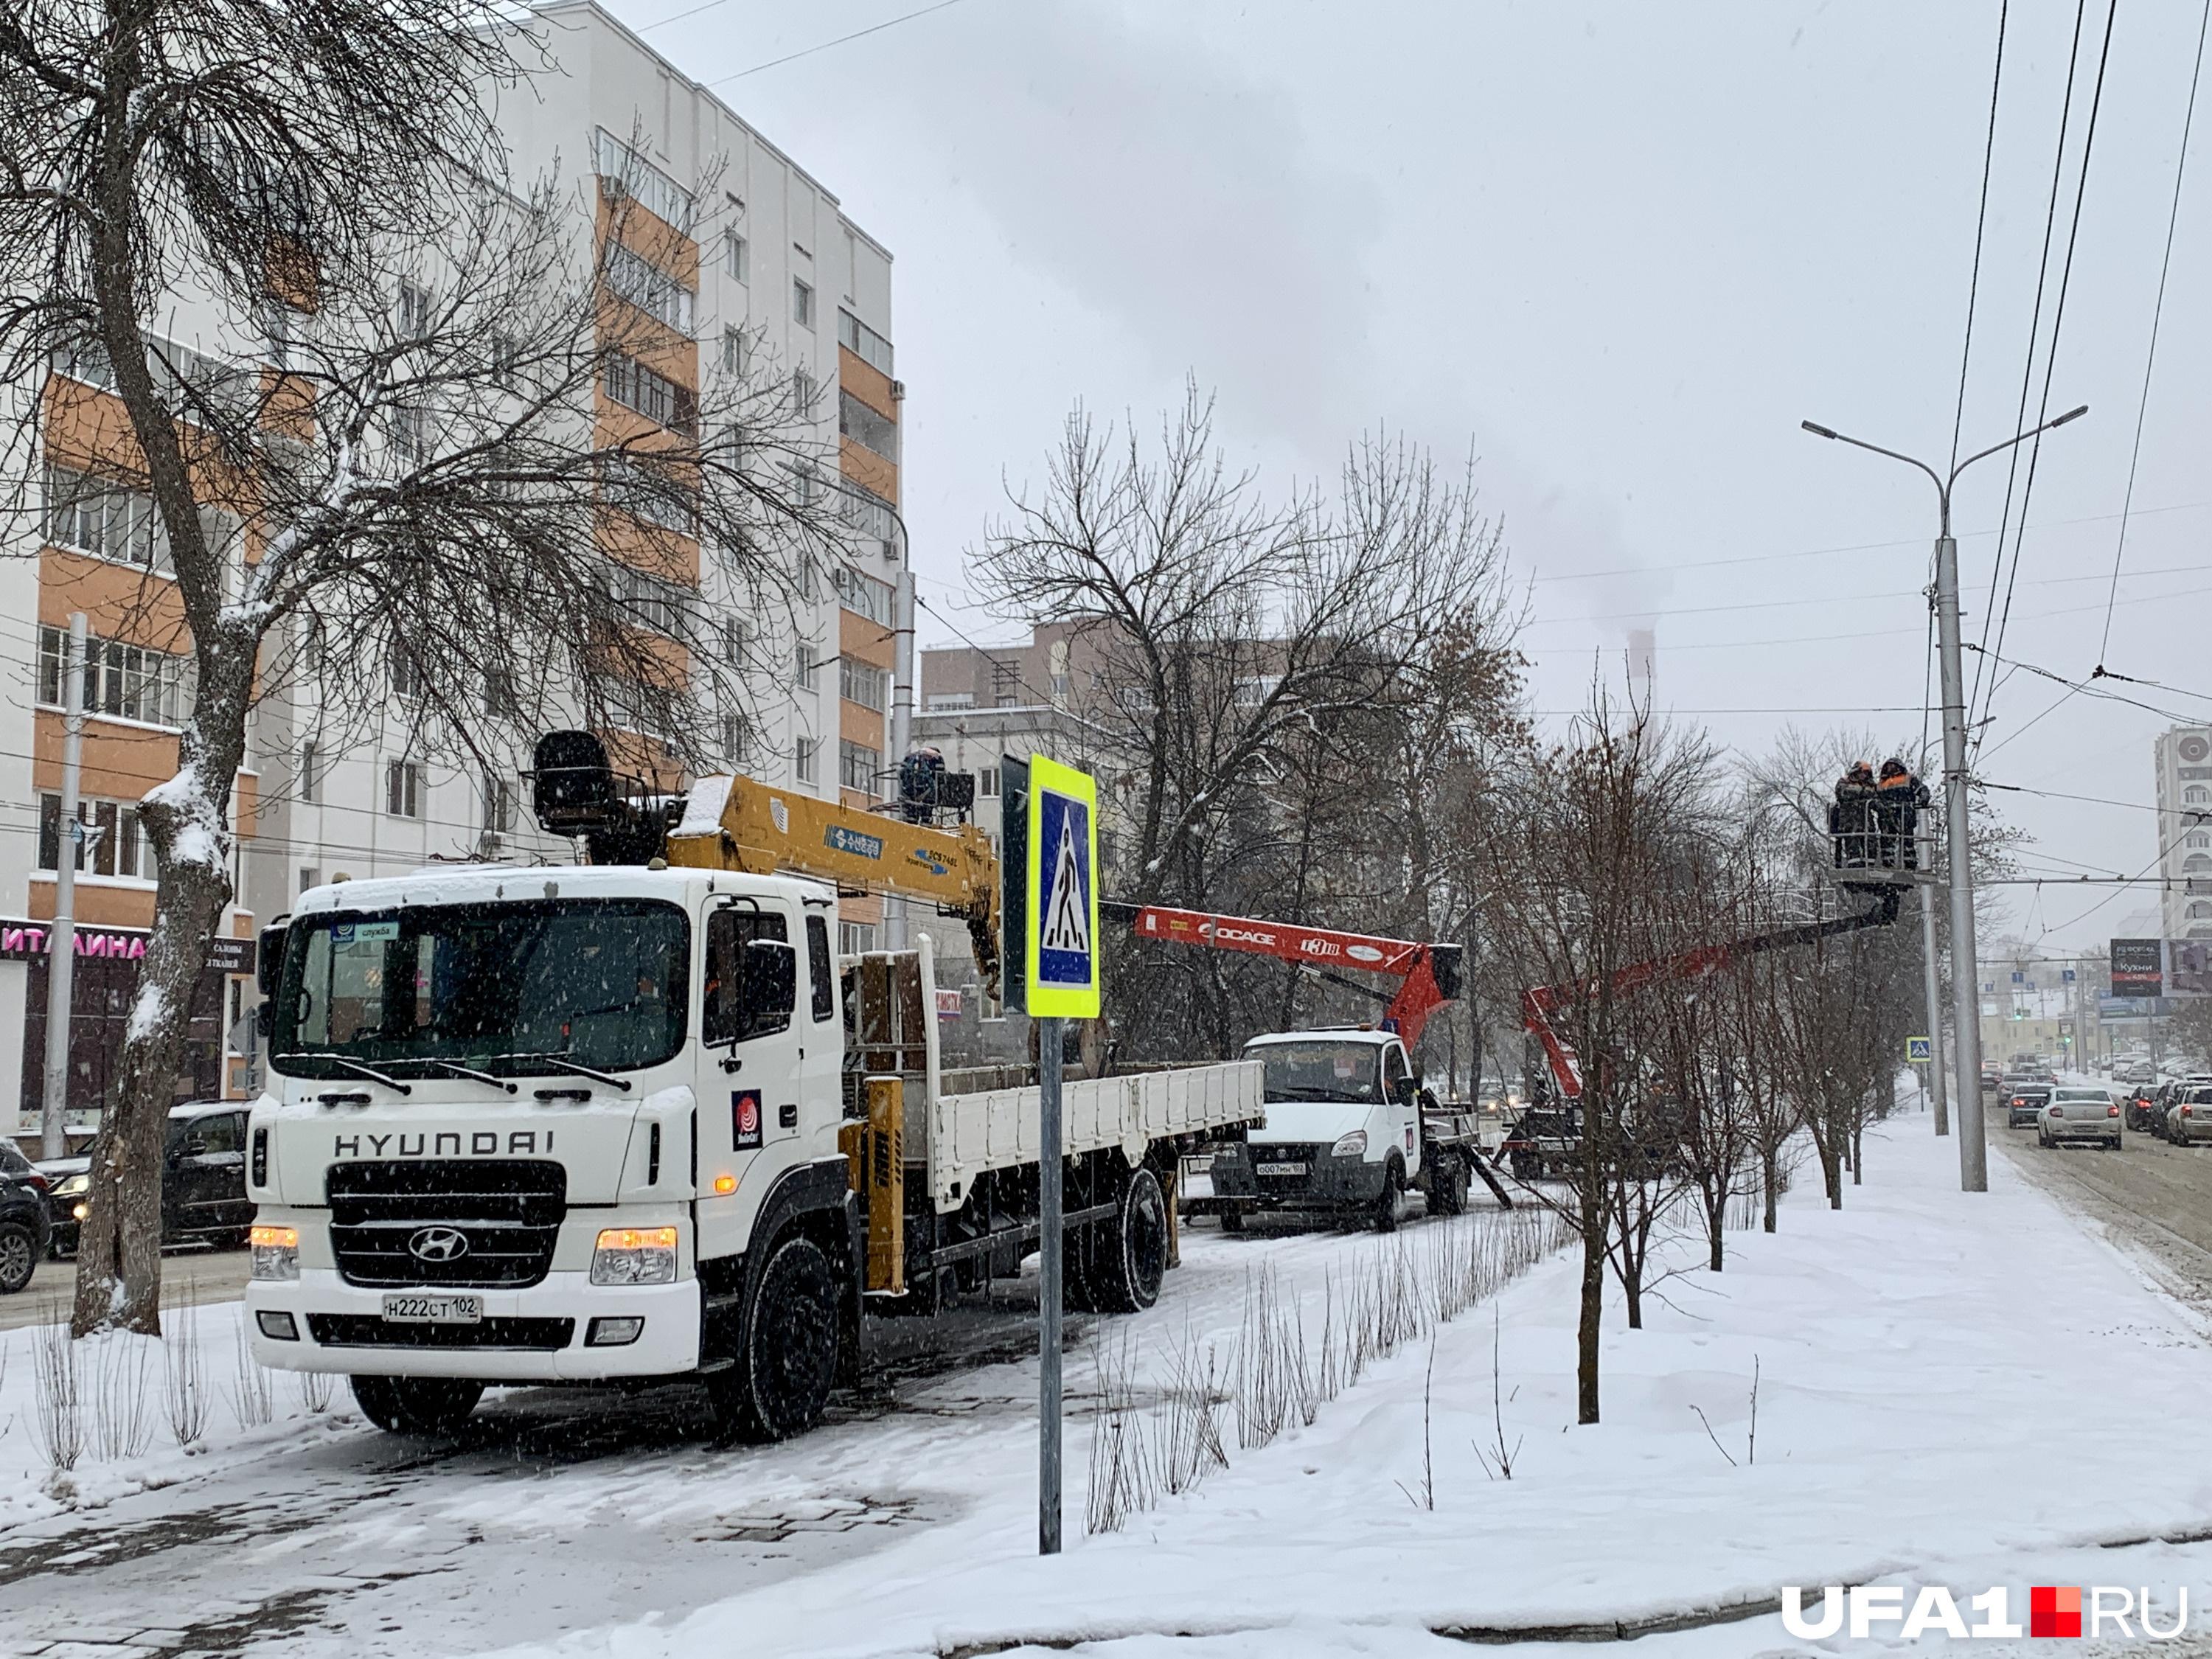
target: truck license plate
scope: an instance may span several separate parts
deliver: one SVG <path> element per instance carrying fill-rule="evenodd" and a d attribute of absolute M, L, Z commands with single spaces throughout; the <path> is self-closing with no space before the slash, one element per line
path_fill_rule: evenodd
<path fill-rule="evenodd" d="M 1302 1176 L 1308 1173 L 1308 1165 L 1304 1163 L 1276 1162 L 1257 1164 L 1256 1175 L 1262 1176 Z"/>
<path fill-rule="evenodd" d="M 386 1294 L 382 1302 L 382 1319 L 387 1322 L 428 1323 L 478 1323 L 483 1319 L 483 1297 L 473 1295 L 426 1295 Z"/>

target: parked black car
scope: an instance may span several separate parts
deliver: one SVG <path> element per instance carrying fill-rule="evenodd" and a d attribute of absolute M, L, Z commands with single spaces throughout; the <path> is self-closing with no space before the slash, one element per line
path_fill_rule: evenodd
<path fill-rule="evenodd" d="M 162 1189 L 162 1242 L 166 1244 L 203 1241 L 222 1249 L 242 1247 L 256 1212 L 246 1190 L 246 1104 L 236 1102 L 201 1102 L 173 1108 L 165 1142 Z M 52 1249 L 57 1255 L 76 1253 L 88 1184 L 88 1158 L 51 1162 L 45 1169 L 54 1178 Z"/>
<path fill-rule="evenodd" d="M 22 1291 L 31 1281 L 37 1263 L 46 1253 L 52 1227 L 46 1180 L 15 1146 L 0 1140 L 0 1295 Z"/>
<path fill-rule="evenodd" d="M 2124 1121 L 2129 1129 L 2155 1133 L 2161 1127 L 2164 1090 L 2148 1084 L 2130 1085 L 2130 1092 L 2124 1102 Z"/>

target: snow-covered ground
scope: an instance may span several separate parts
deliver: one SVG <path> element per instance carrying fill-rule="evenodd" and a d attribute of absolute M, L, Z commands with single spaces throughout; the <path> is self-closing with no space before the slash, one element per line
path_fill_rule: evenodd
<path fill-rule="evenodd" d="M 1488 1478 L 1475 1446 L 1492 1440 L 1492 1321 L 1478 1309 L 1441 1329 L 1426 1431 L 1436 1468 L 1433 1512 L 1408 1500 L 1422 1478 L 1426 1346 L 1402 1349 L 1301 1428 L 1230 1466 L 1110 1535 L 1079 1535 L 1054 1560 L 1034 1556 L 1032 1443 L 1025 1423 L 884 1468 L 884 1479 L 960 1517 L 900 1539 L 863 1559 L 735 1597 L 670 1627 L 577 1633 L 559 1653 L 684 1656 L 846 1655 L 969 1651 L 1029 1640 L 1114 1656 L 1449 1652 L 1435 1632 L 1586 1625 L 1765 1600 L 1784 1584 L 1946 1583 L 1966 1597 L 2002 1583 L 2022 1624 L 2032 1583 L 2148 1585 L 2169 1620 L 2174 1587 L 2206 1584 L 2212 1548 L 2132 1540 L 2212 1532 L 2212 1474 L 2181 1428 L 2212 1378 L 2203 1340 L 2126 1261 L 1996 1158 L 1988 1195 L 1960 1194 L 1954 1146 L 1910 1117 L 1868 1143 L 1866 1180 L 1833 1214 L 1801 1178 L 1778 1235 L 1733 1234 L 1725 1272 L 1686 1271 L 1667 1282 L 1644 1330 L 1607 1329 L 1601 1425 L 1574 1425 L 1573 1261 L 1555 1257 L 1497 1298 L 1498 1368 L 1507 1443 L 1522 1442 L 1510 1481 Z M 1747 1655 L 1794 1642 L 1773 1614 L 1644 1640 L 1643 1650 Z M 1293 1280 L 1330 1247 L 1312 1243 L 1279 1266 Z M 1140 1322 L 1139 1342 L 1172 1334 L 1172 1311 Z M 1754 1363 L 1759 1375 L 1756 1462 L 1748 1443 Z"/>
<path fill-rule="evenodd" d="M 513 1395 L 486 1407 L 481 1442 L 441 1462 L 361 1426 L 343 1392 L 321 1413 L 280 1379 L 270 1424 L 241 1425 L 230 1310 L 200 1311 L 215 1403 L 206 1452 L 179 1454 L 161 1420 L 143 1457 L 83 1460 L 67 1488 L 51 1480 L 36 1431 L 34 1336 L 10 1336 L 0 1396 L 0 1653 L 29 1653 L 66 1630 L 162 1652 L 222 1644 L 298 1656 L 500 1653 L 512 1659 L 665 1659 L 1009 1651 L 1030 1642 L 1127 1659 L 1465 1653 L 1446 1637 L 1600 1625 L 1766 1602 L 1783 1584 L 1945 1583 L 1966 1597 L 2004 1583 L 2022 1623 L 2029 1584 L 2148 1586 L 2168 1620 L 2175 1586 L 2212 1600 L 2212 1546 L 2154 1540 L 2212 1533 L 2212 1479 L 2184 1428 L 2211 1376 L 2202 1336 L 2127 1261 L 1996 1157 L 1989 1195 L 1959 1194 L 1954 1143 L 1934 1141 L 1922 1116 L 1869 1140 L 1867 1180 L 1832 1214 L 1802 1176 L 1775 1237 L 1731 1231 L 1727 1271 L 1706 1273 L 1692 1243 L 1631 1333 L 1613 1296 L 1604 1350 L 1603 1423 L 1574 1425 L 1573 1261 L 1556 1255 L 1435 1333 L 1407 1342 L 1265 1447 L 1240 1446 L 1234 1407 L 1217 1415 L 1227 1465 L 1097 1536 L 1083 1530 L 1099 1350 L 1071 1352 L 1066 1553 L 1036 1557 L 1034 1359 L 909 1376 L 805 1440 L 771 1449 L 714 1448 L 681 1422 L 625 1440 L 586 1421 L 642 1409 L 604 1395 Z M 1261 1267 L 1300 1306 L 1309 1354 L 1341 1322 L 1347 1291 L 1401 1257 L 1429 1273 L 1442 1224 L 1424 1222 L 1390 1241 L 1359 1235 L 1186 1234 L 1185 1262 L 1158 1310 L 1101 1328 L 1133 1371 L 1136 1423 L 1160 1424 L 1176 1355 L 1212 1356 L 1225 1382 Z M 220 1534 L 200 1557 L 179 1549 L 96 1571 L 100 1529 L 188 1528 L 209 1515 L 259 1508 L 270 1523 Z M 1771 1613 L 1640 1639 L 1639 1653 L 1712 1659 L 1803 1647 Z M 1476 1449 L 1494 1443 L 1493 1388 L 1514 1476 L 1493 1480 Z M 291 1621 L 246 1616 L 295 1583 L 305 1598 Z M 241 1610 L 234 1636 L 213 1642 L 226 1595 Z M 1462 1244 L 1499 1226 L 1486 1214 L 1462 1226 Z M 1435 1508 L 1419 1506 L 1426 1439 Z M 198 1634 L 163 1644 L 149 1627 L 166 1623 Z M 1749 1437 L 1754 1364 L 1759 1379 L 1755 1461 Z"/>

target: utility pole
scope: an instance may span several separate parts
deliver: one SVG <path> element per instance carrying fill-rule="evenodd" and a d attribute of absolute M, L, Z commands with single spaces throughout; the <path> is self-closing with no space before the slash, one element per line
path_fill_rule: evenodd
<path fill-rule="evenodd" d="M 1940 501 L 1933 599 L 1936 611 L 1941 672 L 1956 1073 L 1962 1191 L 1986 1192 L 1987 1170 L 1984 1113 L 1980 1105 L 1979 980 L 1975 937 L 1970 842 L 1965 703 L 1956 544 L 1951 532 L 1952 489 L 1966 467 L 2087 414 L 2086 404 L 1965 459 L 1943 476 L 1924 462 L 1805 420 L 1802 428 L 1817 436 L 1852 445 L 1918 468 L 1936 483 Z"/>
<path fill-rule="evenodd" d="M 1062 1540 L 1062 1289 L 1064 1274 L 1062 1087 L 1065 1021 L 1059 1017 L 1041 1017 L 1036 1022 L 1039 1043 L 1040 1139 L 1040 1415 L 1039 1552 L 1045 1556 L 1060 1553 Z"/>
<path fill-rule="evenodd" d="M 61 670 L 64 726 L 64 745 L 58 821 L 54 917 L 47 934 L 48 997 L 41 1119 L 42 1158 L 55 1158 L 67 1156 L 64 1115 L 69 1079 L 75 943 L 74 896 L 76 868 L 84 832 L 79 821 L 83 726 L 83 683 L 88 648 L 88 623 L 84 613 L 73 613 Z"/>
<path fill-rule="evenodd" d="M 1948 1136 L 1948 1127 L 1936 917 L 1932 888 L 1924 885 L 1921 890 L 1920 904 L 1923 929 L 1924 999 L 1931 1045 L 1931 1056 L 1924 1082 L 1932 1097 L 1935 1133 L 1939 1138 Z M 1933 872 L 1933 841 L 1930 836 L 1922 842 L 1926 852 L 1920 861 L 1923 869 Z M 1978 1098 L 1978 1095 L 1961 1097 L 1962 1115 Z"/>

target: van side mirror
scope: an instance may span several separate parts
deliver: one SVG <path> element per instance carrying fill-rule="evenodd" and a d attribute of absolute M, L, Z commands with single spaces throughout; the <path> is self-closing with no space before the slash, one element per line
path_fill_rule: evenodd
<path fill-rule="evenodd" d="M 261 1002 L 253 1012 L 254 1029 L 258 1037 L 265 1043 L 273 1035 L 276 1003 L 271 1000 Z"/>

